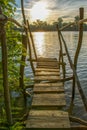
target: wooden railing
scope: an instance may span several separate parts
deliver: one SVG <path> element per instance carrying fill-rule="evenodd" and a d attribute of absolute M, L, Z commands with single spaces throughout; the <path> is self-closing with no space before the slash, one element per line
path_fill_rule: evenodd
<path fill-rule="evenodd" d="M 76 87 L 75 83 L 76 83 L 80 94 L 84 104 L 86 110 L 87 112 L 87 99 L 84 93 L 82 88 L 78 77 L 77 73 L 76 69 L 77 71 L 77 64 L 78 58 L 82 43 L 83 33 L 83 22 L 86 22 L 87 20 L 87 19 L 83 19 L 84 13 L 84 9 L 82 8 L 80 8 L 80 21 L 76 24 L 79 24 L 79 34 L 78 43 L 74 59 L 74 64 L 72 61 L 71 57 L 70 57 L 67 45 L 61 32 L 62 31 L 64 31 L 62 30 L 72 25 L 73 24 L 75 23 L 73 23 L 63 27 L 60 29 L 59 29 L 57 24 L 58 36 L 60 44 L 60 55 L 59 60 L 61 57 L 63 62 L 64 58 L 63 60 L 63 56 L 62 47 L 63 49 L 62 45 L 64 45 L 65 51 L 68 58 L 69 63 L 71 68 L 73 72 L 73 79 L 72 92 L 72 96 L 71 105 L 73 103 L 75 96 L 75 87 L 76 89 L 75 85 Z M 64 72 L 64 69 L 63 70 Z"/>
<path fill-rule="evenodd" d="M 27 50 L 27 45 L 29 49 L 29 58 L 30 64 L 34 75 L 35 71 L 33 61 L 35 62 L 37 59 L 37 55 L 36 50 L 34 45 L 34 41 L 32 35 L 29 24 L 29 21 L 27 20 L 26 19 L 24 12 L 23 0 L 21 0 L 21 3 L 22 13 L 24 21 L 24 25 L 21 25 L 19 22 L 12 18 L 9 18 L 3 14 L 1 8 L 0 9 L 0 34 L 2 55 L 2 63 L 3 75 L 3 79 L 4 95 L 5 104 L 6 112 L 7 122 L 11 125 L 13 123 L 12 119 L 10 99 L 10 95 L 8 81 L 8 57 L 7 50 L 6 35 L 5 24 L 9 21 L 15 24 L 23 29 L 24 29 L 25 34 L 22 37 L 22 43 L 25 49 Z M 25 89 L 24 88 L 24 66 L 22 65 L 20 65 L 20 73 L 21 77 L 19 79 L 19 85 L 23 91 L 23 93 Z M 21 59 L 24 63 L 26 58 L 25 56 L 22 56 Z M 32 50 L 33 48 L 35 59 L 32 59 L 33 55 L 32 57 Z M 32 45 L 32 49 L 31 48 Z"/>

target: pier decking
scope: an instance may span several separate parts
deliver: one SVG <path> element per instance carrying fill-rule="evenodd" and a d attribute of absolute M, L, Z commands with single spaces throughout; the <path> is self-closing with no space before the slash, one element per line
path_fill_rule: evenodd
<path fill-rule="evenodd" d="M 32 103 L 32 107 L 29 113 L 29 115 L 26 124 L 26 128 L 70 128 L 70 124 L 68 114 L 69 113 L 62 110 L 64 109 L 62 109 L 66 104 L 64 89 L 63 83 L 57 80 L 59 80 L 61 79 L 60 74 L 60 70 L 59 68 L 57 59 L 53 58 L 39 58 L 37 61 L 37 66 L 35 70 L 35 79 L 34 77 L 35 82 L 33 91 L 34 93 Z"/>

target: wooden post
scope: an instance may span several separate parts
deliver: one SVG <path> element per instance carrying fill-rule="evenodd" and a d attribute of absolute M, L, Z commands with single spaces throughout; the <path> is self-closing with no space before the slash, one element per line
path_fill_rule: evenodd
<path fill-rule="evenodd" d="M 34 65 L 32 61 L 31 50 L 30 42 L 28 34 L 28 30 L 26 30 L 26 32 L 28 43 L 29 51 L 29 55 L 30 61 L 29 59 L 31 67 L 34 75 L 35 73 Z"/>
<path fill-rule="evenodd" d="M 22 13 L 25 26 L 26 24 L 26 19 L 25 15 L 24 10 L 23 0 L 21 0 L 21 5 Z"/>
<path fill-rule="evenodd" d="M 31 67 L 34 75 L 35 73 L 35 71 L 34 66 L 32 60 L 32 58 L 31 53 L 32 55 L 31 50 L 30 42 L 28 34 L 28 28 L 25 28 L 25 32 L 27 37 L 29 50 L 30 62 Z M 21 0 L 21 5 L 22 13 L 24 21 L 25 26 L 28 27 L 25 15 L 24 10 L 23 0 Z"/>
<path fill-rule="evenodd" d="M 83 24 L 82 22 L 79 26 L 79 36 L 77 48 L 74 59 L 74 65 L 77 70 L 77 64 L 78 58 L 82 44 L 83 32 Z M 80 8 L 79 10 L 80 16 L 80 20 L 84 18 L 84 8 Z"/>
<path fill-rule="evenodd" d="M 26 101 L 26 95 L 24 85 L 24 65 L 21 64 L 20 67 L 20 72 L 19 85 L 22 90 L 24 98 L 25 107 L 26 107 L 26 103 L 27 99 Z M 26 56 L 22 54 L 28 52 L 27 51 L 27 36 L 26 35 L 22 35 L 22 45 L 23 49 L 22 47 L 22 53 L 21 61 L 25 63 L 26 57 Z"/>
<path fill-rule="evenodd" d="M 59 43 L 60 43 L 60 55 L 59 55 L 59 60 L 62 59 L 62 63 L 64 63 L 64 59 L 63 59 L 63 48 L 62 48 L 62 42 L 61 42 L 61 38 L 60 38 L 60 31 L 58 25 L 57 24 L 58 38 L 59 38 Z M 62 71 L 63 71 L 63 78 L 65 78 L 65 66 L 62 65 Z M 60 62 L 60 61 L 59 61 Z"/>
<path fill-rule="evenodd" d="M 35 58 L 37 61 L 37 56 L 35 47 L 33 38 L 30 28 L 29 21 L 27 20 L 28 29 L 30 34 L 32 44 L 34 52 Z"/>
<path fill-rule="evenodd" d="M 83 24 L 82 22 L 79 26 L 79 36 L 78 43 L 75 55 L 74 60 L 74 64 L 76 71 L 77 69 L 77 63 L 80 51 L 82 43 L 83 33 Z M 72 102 L 73 102 L 75 95 L 75 77 L 73 75 L 73 80 L 72 93 Z M 80 8 L 79 10 L 80 16 L 80 20 L 84 18 L 84 8 Z"/>
<path fill-rule="evenodd" d="M 8 83 L 8 65 L 7 50 L 6 36 L 5 27 L 4 29 L 5 24 L 7 21 L 7 17 L 6 16 L 2 14 L 1 7 L 0 10 L 0 37 L 1 41 L 2 53 L 2 62 L 3 76 L 3 80 L 4 94 L 5 108 L 7 121 L 9 124 L 10 126 L 12 123 L 12 118 L 11 111 L 10 96 L 9 88 Z"/>
<path fill-rule="evenodd" d="M 20 73 L 19 84 L 20 88 L 24 89 L 24 65 L 20 65 Z M 22 50 L 22 54 L 27 52 L 27 39 L 26 35 L 22 35 L 22 45 L 23 49 Z M 22 55 L 21 60 L 23 62 L 25 62 L 26 56 Z"/>

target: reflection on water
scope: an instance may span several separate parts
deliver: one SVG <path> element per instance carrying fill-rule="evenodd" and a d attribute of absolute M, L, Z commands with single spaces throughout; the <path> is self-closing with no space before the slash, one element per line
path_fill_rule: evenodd
<path fill-rule="evenodd" d="M 38 33 L 34 33 L 34 40 L 36 44 L 35 44 L 37 49 L 38 55 L 39 56 L 44 56 L 45 46 L 44 42 L 45 44 L 45 32 L 39 33 L 41 32 L 36 32 Z"/>
<path fill-rule="evenodd" d="M 56 33 L 54 32 L 50 33 L 48 32 L 35 32 L 37 33 L 33 33 L 35 43 L 36 49 L 37 47 L 37 52 L 38 56 L 49 57 L 57 57 L 58 55 L 59 46 L 58 48 L 59 44 L 58 46 L 57 31 Z"/>

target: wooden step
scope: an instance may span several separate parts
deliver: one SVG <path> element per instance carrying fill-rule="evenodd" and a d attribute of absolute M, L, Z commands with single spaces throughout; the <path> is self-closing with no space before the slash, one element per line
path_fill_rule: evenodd
<path fill-rule="evenodd" d="M 41 108 L 39 107 L 45 108 L 43 107 L 47 108 L 45 107 L 51 107 L 49 108 L 54 107 L 62 107 L 66 105 L 65 98 L 65 94 L 64 93 L 60 94 L 55 94 L 57 93 L 53 94 L 34 94 L 32 103 L 32 107 L 37 107 Z"/>
<path fill-rule="evenodd" d="M 55 76 L 59 76 L 61 74 L 59 72 L 55 72 L 43 71 L 39 71 L 37 72 L 36 70 L 35 75 L 36 76 L 52 76 L 50 75 Z"/>
<path fill-rule="evenodd" d="M 56 66 L 49 66 L 51 65 L 47 66 L 46 65 L 40 66 L 40 65 L 36 67 L 38 68 L 42 68 L 53 69 L 58 69 L 60 67 Z"/>
<path fill-rule="evenodd" d="M 60 78 L 60 76 L 35 76 L 34 81 L 49 81 L 53 82 L 54 81 L 58 81 Z"/>
<path fill-rule="evenodd" d="M 53 67 L 58 67 L 58 63 L 56 62 L 37 62 L 37 66 L 47 66 L 50 67 L 48 66 Z"/>
<path fill-rule="evenodd" d="M 37 62 L 44 62 L 42 61 L 46 62 L 45 61 L 49 62 L 53 62 L 58 60 L 55 58 L 47 58 L 41 57 L 37 59 Z"/>
<path fill-rule="evenodd" d="M 62 128 L 62 129 L 63 130 L 63 128 L 68 128 L 66 129 L 68 130 L 69 127 L 70 129 L 70 124 L 69 120 L 68 113 L 66 112 L 55 110 L 31 110 L 29 114 L 28 120 L 26 122 L 26 128 Z"/>
<path fill-rule="evenodd" d="M 36 93 L 63 93 L 64 92 L 64 88 L 62 83 L 37 83 L 34 85 L 33 92 Z"/>
<path fill-rule="evenodd" d="M 47 68 L 39 68 L 41 67 L 37 68 L 36 67 L 35 72 L 39 71 L 43 71 L 52 72 L 59 72 L 61 70 L 57 69 Z"/>

